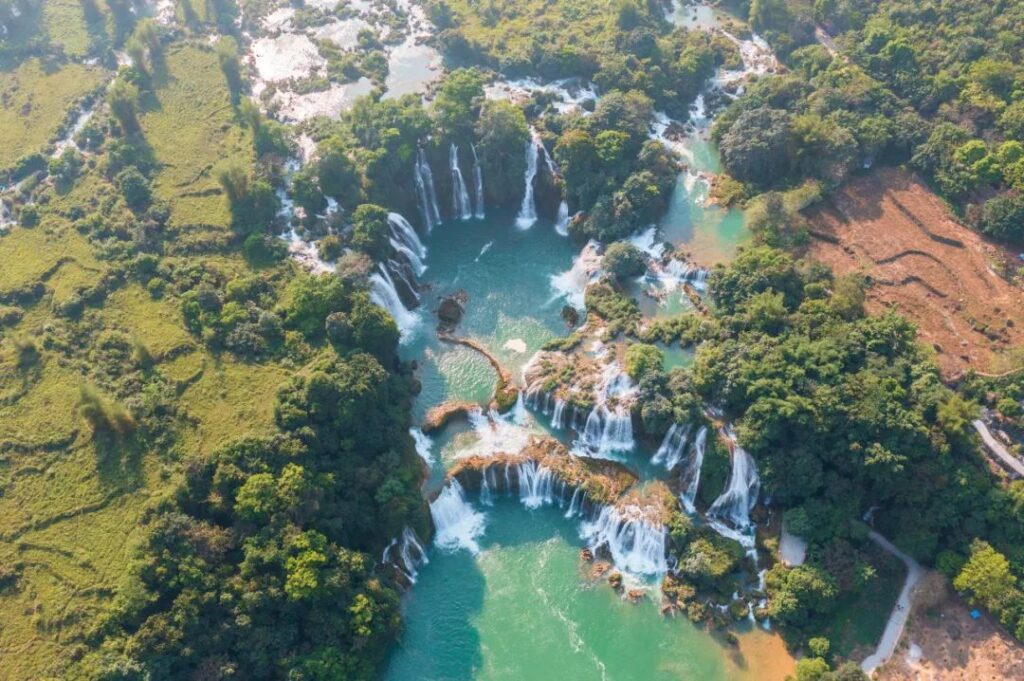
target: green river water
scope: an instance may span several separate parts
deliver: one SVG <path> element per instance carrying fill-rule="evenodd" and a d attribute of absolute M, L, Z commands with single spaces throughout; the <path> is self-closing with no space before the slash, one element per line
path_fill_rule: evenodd
<path fill-rule="evenodd" d="M 478 554 L 428 547 L 429 563 L 420 568 L 417 582 L 405 598 L 405 631 L 386 672 L 389 680 L 609 679 L 626 681 L 648 679 L 780 679 L 792 671 L 792 662 L 777 637 L 756 627 L 740 633 L 740 648 L 730 646 L 682 618 L 667 619 L 658 612 L 656 594 L 638 605 L 625 601 L 603 581 L 592 579 L 579 559 L 579 519 L 566 519 L 558 508 L 525 509 L 517 500 L 498 500 L 492 508 L 471 501 L 487 518 Z M 419 328 L 403 347 L 404 356 L 418 361 L 423 390 L 417 401 L 416 419 L 432 406 L 453 398 L 486 402 L 493 387 L 495 373 L 484 359 L 470 349 L 438 343 L 432 313 L 440 296 L 464 289 L 468 296 L 467 311 L 458 332 L 483 342 L 514 373 L 549 339 L 568 333 L 551 277 L 569 268 L 579 249 L 542 218 L 530 230 L 517 230 L 512 212 L 494 212 L 485 220 L 447 221 L 426 237 L 428 271 L 421 278 L 426 285 Z M 729 259 L 742 238 L 741 215 L 700 207 L 681 181 L 672 209 L 661 228 L 664 237 L 687 245 L 715 244 L 717 259 Z M 445 471 L 459 455 L 479 444 L 477 435 L 469 425 L 454 425 L 433 440 L 434 464 L 425 490 L 436 490 L 443 484 Z M 646 478 L 657 474 L 647 462 L 652 452 L 639 448 L 624 459 Z M 524 432 L 547 432 L 546 418 L 530 419 L 527 428 L 510 428 L 509 450 L 519 449 L 513 440 Z M 667 366 L 685 365 L 692 358 L 688 350 L 665 348 Z M 511 339 L 523 341 L 525 353 L 506 345 Z"/>
<path fill-rule="evenodd" d="M 385 674 L 389 681 L 605 680 L 632 681 L 783 679 L 795 666 L 779 637 L 757 626 L 737 627 L 739 646 L 730 645 L 684 618 L 666 618 L 659 613 L 657 586 L 649 583 L 649 598 L 634 605 L 589 573 L 592 564 L 580 561 L 580 518 L 568 519 L 557 506 L 528 510 L 515 499 L 498 499 L 489 507 L 470 497 L 475 510 L 484 514 L 487 529 L 476 540 L 479 551 L 427 548 L 429 563 L 420 567 L 415 586 L 404 596 L 405 630 Z M 483 343 L 514 375 L 547 340 L 569 332 L 559 313 L 566 300 L 558 296 L 551 278 L 570 269 L 580 247 L 556 232 L 551 221 L 541 219 L 529 230 L 517 229 L 513 212 L 489 211 L 486 220 L 447 221 L 422 239 L 428 250 L 420 325 L 403 344 L 403 355 L 418 362 L 422 387 L 413 418 L 418 421 L 429 408 L 448 400 L 470 400 L 484 405 L 492 392 L 496 374 L 484 358 L 468 348 L 443 344 L 435 338 L 433 312 L 440 297 L 461 290 L 469 297 L 458 333 Z M 657 238 L 671 242 L 703 267 L 730 260 L 748 237 L 741 212 L 706 205 L 707 185 L 682 173 Z M 470 424 L 454 424 L 432 439 L 432 463 L 424 493 L 434 492 L 444 484 L 446 471 L 461 454 L 495 444 L 517 452 L 526 433 L 549 433 L 566 441 L 567 433 L 551 431 L 544 416 L 530 414 L 517 426 L 508 417 L 494 430 L 475 431 Z M 686 140 L 687 163 L 693 171 L 719 172 L 721 162 L 705 131 Z M 676 314 L 690 306 L 678 292 L 659 303 L 644 296 L 639 284 L 635 292 L 645 315 Z M 633 453 L 619 457 L 645 480 L 665 473 L 649 463 L 652 452 L 639 445 Z M 671 14 L 672 21 L 696 28 L 714 28 L 715 12 L 704 6 Z M 663 348 L 666 369 L 692 362 L 691 350 Z"/>

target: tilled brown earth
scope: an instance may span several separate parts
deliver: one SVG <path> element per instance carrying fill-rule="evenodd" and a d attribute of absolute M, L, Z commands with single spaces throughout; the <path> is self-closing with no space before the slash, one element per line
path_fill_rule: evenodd
<path fill-rule="evenodd" d="M 836 274 L 861 273 L 869 279 L 867 306 L 873 314 L 892 307 L 917 324 L 921 340 L 935 349 L 937 362 L 946 378 L 955 378 L 970 368 L 982 372 L 993 370 L 997 354 L 1024 341 L 1024 292 L 994 272 L 992 263 L 1009 261 L 1011 254 L 957 222 L 942 202 L 926 186 L 906 172 L 894 169 L 882 169 L 849 183 L 808 213 L 812 226 L 812 243 L 808 255 L 831 266 Z"/>

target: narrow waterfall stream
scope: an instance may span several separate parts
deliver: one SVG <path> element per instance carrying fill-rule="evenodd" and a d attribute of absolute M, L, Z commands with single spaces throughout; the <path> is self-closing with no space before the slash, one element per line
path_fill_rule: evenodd
<path fill-rule="evenodd" d="M 449 164 L 452 177 L 453 205 L 453 215 L 462 220 L 472 219 L 473 215 L 469 194 L 467 190 L 459 164 L 458 148 L 453 142 L 450 147 L 449 156 Z"/>
<path fill-rule="evenodd" d="M 537 130 L 531 126 L 529 139 L 526 146 L 526 168 L 524 178 L 524 194 L 519 213 L 516 219 L 516 224 L 519 229 L 526 230 L 533 226 L 537 220 L 534 184 L 537 174 L 540 149 L 544 147 Z"/>
<path fill-rule="evenodd" d="M 485 219 L 486 215 L 485 206 L 483 178 L 482 168 L 477 154 L 475 144 L 471 144 L 471 148 L 473 157 L 473 171 L 475 199 L 475 209 L 474 216 L 478 219 Z"/>

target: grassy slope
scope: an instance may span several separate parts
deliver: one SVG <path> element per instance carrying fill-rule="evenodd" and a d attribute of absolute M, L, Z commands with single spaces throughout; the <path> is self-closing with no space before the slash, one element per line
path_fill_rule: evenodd
<path fill-rule="evenodd" d="M 22 155 L 42 149 L 54 135 L 73 101 L 95 88 L 102 78 L 102 70 L 75 64 L 67 64 L 54 71 L 46 69 L 39 60 L 31 59 L 12 71 L 0 71 L 0 137 L 5 141 L 0 147 L 0 168 L 7 168 Z"/>
<path fill-rule="evenodd" d="M 234 125 L 236 117 L 213 49 L 193 45 L 171 48 L 166 55 L 166 70 L 156 76 L 160 85 L 155 101 L 145 102 L 146 113 L 140 118 L 144 134 L 162 167 L 154 182 L 154 195 L 171 202 L 172 226 L 209 225 L 224 227 L 229 223 L 229 214 L 216 177 L 218 167 L 234 161 L 249 165 L 252 153 L 248 135 Z"/>
<path fill-rule="evenodd" d="M 54 211 L 77 205 L 87 206 L 114 189 L 97 173 L 89 172 L 65 196 L 54 195 L 40 225 L 32 229 L 16 228 L 0 238 L 0 293 L 41 279 L 47 291 L 16 326 L 0 331 L 0 566 L 20 568 L 17 585 L 0 588 L 0 680 L 42 679 L 57 676 L 93 617 L 108 606 L 125 576 L 144 510 L 172 488 L 187 458 L 207 455 L 223 441 L 251 432 L 270 432 L 275 392 L 290 371 L 274 365 L 244 364 L 227 355 L 214 356 L 184 329 L 176 298 L 154 299 L 139 284 L 127 283 L 85 314 L 96 316 L 105 330 L 119 329 L 143 344 L 158 361 L 154 368 L 177 387 L 183 414 L 171 451 L 111 451 L 95 446 L 77 410 L 78 387 L 85 381 L 73 364 L 46 348 L 36 368 L 25 371 L 16 366 L 14 340 L 41 337 L 46 326 L 67 324 L 54 316 L 51 306 L 79 287 L 96 284 L 110 265 L 99 258 L 92 244 Z M 208 170 L 226 155 L 248 160 L 251 146 L 246 132 L 236 126 L 215 55 L 197 47 L 175 47 L 168 52 L 168 74 L 142 124 L 162 168 L 156 193 L 171 202 L 175 225 L 198 221 L 227 224 L 223 196 L 183 197 L 183 192 L 216 186 Z M 17 139 L 20 154 L 45 144 L 47 133 L 29 134 L 0 118 L 5 139 Z M 236 255 L 196 256 L 228 274 L 248 271 L 248 265 Z M 83 72 L 95 83 L 100 76 L 71 66 L 79 81 L 59 73 L 57 83 L 82 85 Z M 52 102 L 54 127 L 64 110 Z"/>

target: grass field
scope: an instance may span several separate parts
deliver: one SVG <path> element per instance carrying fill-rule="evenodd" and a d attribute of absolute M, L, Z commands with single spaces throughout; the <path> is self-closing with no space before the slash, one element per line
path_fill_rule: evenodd
<path fill-rule="evenodd" d="M 86 167 L 70 189 L 59 192 L 44 185 L 36 194 L 41 220 L 34 228 L 15 227 L 0 237 L 0 298 L 29 286 L 42 286 L 42 294 L 20 301 L 22 319 L 0 327 L 0 576 L 0 598 L 0 681 L 59 678 L 101 613 L 108 609 L 127 579 L 147 508 L 172 491 L 188 458 L 208 456 L 221 444 L 248 433 L 271 433 L 276 392 L 294 370 L 269 363 L 245 363 L 226 353 L 215 354 L 184 328 L 180 301 L 172 292 L 156 298 L 134 279 L 120 280 L 105 297 L 90 302 L 76 317 L 61 316 L 59 306 L 84 288 L 94 287 L 116 266 L 104 244 L 77 230 L 70 218 L 115 205 L 114 219 L 133 219 L 117 201 L 118 189 L 100 173 L 104 155 L 98 154 L 96 168 Z M 252 159 L 250 133 L 238 124 L 215 53 L 204 45 L 179 43 L 167 47 L 165 68 L 156 74 L 154 95 L 142 104 L 142 132 L 159 164 L 153 183 L 155 197 L 169 202 L 174 242 L 224 232 L 230 216 L 216 179 L 218 164 L 236 161 L 248 166 Z M 101 383 L 93 357 L 97 338 L 119 332 L 145 348 L 154 363 L 146 372 L 164 381 L 176 397 L 177 415 L 169 422 L 166 445 L 148 448 L 129 443 L 110 446 L 92 437 L 92 429 L 79 412 L 80 386 Z M 0 75 L 0 125 L 5 143 L 0 149 L 0 168 L 47 144 L 73 100 L 96 87 L 106 77 L 103 71 L 72 64 L 50 73 L 35 59 Z M 42 29 L 68 53 L 84 54 L 95 41 L 77 0 L 57 0 L 44 6 Z M 171 267 L 202 265 L 227 277 L 253 273 L 251 267 L 237 254 L 162 258 Z M 33 342 L 38 357 L 25 366 L 19 354 L 27 341 Z M 276 285 L 286 284 L 293 265 L 284 264 Z"/>
<path fill-rule="evenodd" d="M 73 58 L 80 58 L 86 56 L 96 47 L 102 47 L 108 39 L 105 13 L 109 11 L 101 0 L 97 0 L 87 16 L 85 8 L 86 4 L 80 0 L 48 0 L 43 4 L 42 19 L 42 27 L 47 39 L 52 43 L 61 47 L 66 55 Z"/>
<path fill-rule="evenodd" d="M 216 178 L 219 167 L 236 161 L 248 166 L 252 156 L 250 134 L 237 125 L 228 90 L 215 53 L 205 46 L 184 45 L 173 48 L 166 56 L 166 70 L 158 75 L 155 99 L 146 103 L 141 121 L 144 134 L 162 168 L 154 180 L 154 194 L 171 203 L 173 226 L 202 225 L 227 226 L 230 214 Z"/>
<path fill-rule="evenodd" d="M 5 141 L 0 147 L 0 168 L 7 168 L 23 155 L 40 150 L 50 141 L 75 100 L 94 89 L 104 77 L 102 70 L 75 64 L 66 64 L 54 70 L 44 66 L 38 59 L 30 59 L 12 71 L 0 71 L 0 136 Z"/>

